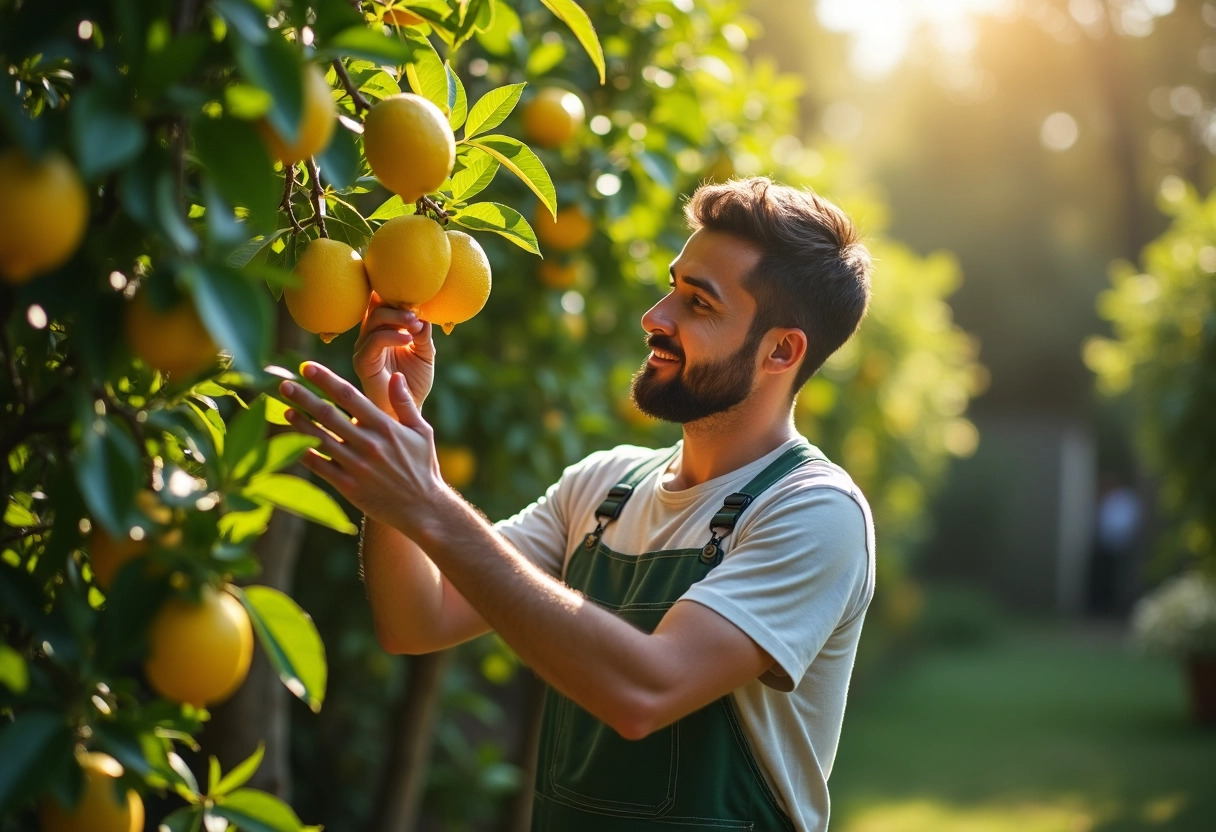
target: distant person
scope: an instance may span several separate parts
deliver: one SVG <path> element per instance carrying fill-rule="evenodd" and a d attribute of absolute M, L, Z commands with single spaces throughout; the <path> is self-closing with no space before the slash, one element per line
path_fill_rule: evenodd
<path fill-rule="evenodd" d="M 854 333 L 869 303 L 871 261 L 848 217 L 817 195 L 758 178 L 699 188 L 685 209 L 692 233 L 671 267 L 671 291 L 641 317 L 649 353 L 631 389 L 641 411 L 683 425 L 683 441 L 660 451 L 626 445 L 572 464 L 544 496 L 512 518 L 492 526 L 440 479 L 431 428 L 418 412 L 432 384 L 434 351 L 429 323 L 372 301 L 353 359 L 364 393 L 315 363 L 303 373 L 357 419 L 355 424 L 297 383 L 284 383 L 294 428 L 321 441 L 305 463 L 364 511 L 363 568 L 379 640 L 390 652 L 421 653 L 443 649 L 494 629 L 548 685 L 535 786 L 533 829 L 625 832 L 745 829 L 823 832 L 829 819 L 828 778 L 836 752 L 858 640 L 874 587 L 874 541 L 870 507 L 850 477 L 795 431 L 792 406 L 800 386 Z"/>
<path fill-rule="evenodd" d="M 1130 486 L 1108 479 L 1100 491 L 1097 509 L 1094 545 L 1090 571 L 1090 612 L 1097 615 L 1114 615 L 1125 611 L 1128 579 L 1132 560 L 1142 521 L 1143 510 L 1140 495 Z"/>

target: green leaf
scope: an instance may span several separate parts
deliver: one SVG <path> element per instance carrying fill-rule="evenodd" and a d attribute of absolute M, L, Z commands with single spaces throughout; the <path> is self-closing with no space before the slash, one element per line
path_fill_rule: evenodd
<path fill-rule="evenodd" d="M 444 67 L 447 77 L 449 93 L 449 124 L 453 131 L 457 130 L 464 124 L 467 114 L 467 96 L 464 86 L 459 77 L 451 67 L 449 63 L 445 62 Z"/>
<path fill-rule="evenodd" d="M 264 505 L 248 511 L 230 511 L 226 513 L 219 519 L 217 526 L 220 536 L 226 543 L 239 546 L 250 540 L 263 534 L 266 530 L 270 519 L 273 513 L 273 506 Z"/>
<path fill-rule="evenodd" d="M 518 83 L 497 88 L 486 93 L 472 108 L 465 124 L 465 139 L 471 138 L 494 128 L 503 122 L 516 107 L 526 83 Z"/>
<path fill-rule="evenodd" d="M 245 41 L 255 46 L 264 44 L 267 40 L 269 32 L 265 14 L 246 0 L 210 0 L 210 5 L 216 9 L 226 21 Z"/>
<path fill-rule="evenodd" d="M 37 518 L 31 510 L 24 506 L 10 499 L 4 511 L 3 522 L 10 527 L 18 528 L 36 525 L 38 521 Z"/>
<path fill-rule="evenodd" d="M 552 215 L 556 218 L 556 193 L 551 179 L 543 164 L 533 151 L 518 140 L 504 135 L 489 135 L 470 140 L 468 143 L 489 153 L 521 179 L 539 198 Z"/>
<path fill-rule="evenodd" d="M 282 190 L 280 178 L 275 174 L 272 161 L 263 143 L 250 123 L 229 117 L 215 118 L 200 117 L 191 124 L 191 133 L 199 159 L 206 169 L 206 176 L 230 204 L 248 208 L 252 229 L 245 234 L 264 233 L 274 228 Z"/>
<path fill-rule="evenodd" d="M 235 767 L 216 784 L 212 788 L 210 792 L 213 797 L 218 797 L 229 793 L 243 785 L 251 778 L 260 765 L 263 759 L 265 748 L 263 743 L 259 742 L 257 748 L 253 754 Z"/>
<path fill-rule="evenodd" d="M 606 75 L 604 53 L 593 25 L 587 13 L 573 0 L 541 0 L 542 3 L 569 27 L 591 59 L 598 72 L 600 84 L 604 84 Z"/>
<path fill-rule="evenodd" d="M 408 32 L 407 36 L 411 42 L 417 44 L 413 57 L 406 67 L 406 75 L 409 85 L 413 92 L 426 98 L 438 106 L 447 117 L 451 115 L 455 92 L 451 88 L 448 72 L 443 61 L 427 39 L 418 33 Z"/>
<path fill-rule="evenodd" d="M 29 682 L 29 673 L 27 665 L 21 654 L 7 644 L 0 643 L 0 683 L 16 694 L 23 694 L 27 690 Z"/>
<path fill-rule="evenodd" d="M 82 177 L 89 181 L 94 181 L 127 164 L 139 156 L 146 142 L 146 134 L 142 122 L 131 114 L 131 107 L 111 97 L 97 86 L 87 86 L 74 96 L 69 110 L 73 147 Z"/>
<path fill-rule="evenodd" d="M 217 343 L 232 353 L 236 369 L 256 374 L 265 362 L 264 357 L 269 349 L 272 321 L 272 311 L 265 293 L 240 272 L 219 264 L 191 263 L 183 266 L 182 273 L 190 285 L 195 305 L 202 320 Z"/>
<path fill-rule="evenodd" d="M 73 468 L 80 492 L 94 520 L 102 525 L 113 536 L 125 536 L 127 515 L 142 478 L 140 454 L 134 440 L 117 421 L 109 417 L 96 417 L 82 425 L 81 443 L 76 448 Z"/>
<path fill-rule="evenodd" d="M 502 164 L 496 158 L 477 148 L 472 148 L 470 155 L 466 158 L 464 167 L 452 175 L 452 202 L 464 202 L 479 193 L 490 184 Z"/>
<path fill-rule="evenodd" d="M 317 447 L 321 442 L 318 438 L 292 432 L 275 435 L 267 442 L 262 443 L 250 450 L 232 469 L 232 477 L 239 480 L 254 475 L 277 472 L 295 463 L 311 448 Z"/>
<path fill-rule="evenodd" d="M 264 44 L 254 45 L 240 38 L 233 40 L 233 51 L 238 66 L 246 79 L 271 95 L 271 105 L 266 118 L 286 144 L 294 143 L 298 138 L 303 109 L 304 87 L 300 53 L 279 35 L 271 35 Z"/>
<path fill-rule="evenodd" d="M 335 500 L 326 492 L 311 482 L 291 475 L 272 473 L 255 477 L 241 490 L 242 495 L 259 503 L 270 504 L 327 527 L 346 534 L 356 534 L 358 530 Z"/>
<path fill-rule="evenodd" d="M 381 204 L 367 219 L 370 221 L 375 220 L 385 220 L 404 215 L 416 213 L 416 203 L 405 203 L 400 195 L 394 195 Z"/>
<path fill-rule="evenodd" d="M 267 411 L 266 418 L 269 423 L 286 426 L 290 424 L 286 419 L 285 414 L 289 407 L 288 405 L 275 397 L 271 396 L 267 400 Z"/>
<path fill-rule="evenodd" d="M 372 235 L 372 229 L 356 208 L 335 195 L 331 194 L 325 198 L 330 208 L 330 215 L 326 218 L 328 232 L 331 238 L 339 240 L 357 249 L 364 247 Z"/>
<path fill-rule="evenodd" d="M 365 59 L 380 64 L 402 65 L 413 60 L 417 47 L 415 42 L 389 37 L 364 25 L 356 25 L 343 30 L 323 44 L 318 51 L 318 57 L 328 60 L 341 57 L 352 57 Z"/>
<path fill-rule="evenodd" d="M 480 202 L 460 209 L 452 219 L 455 223 L 471 230 L 487 231 L 499 234 L 524 250 L 536 255 L 540 254 L 535 233 L 524 217 L 510 207 L 492 202 Z"/>
<path fill-rule="evenodd" d="M 226 819 L 244 832 L 319 832 L 321 827 L 304 825 L 289 805 L 269 793 L 252 789 L 242 789 L 224 797 L 210 810 L 209 814 Z"/>
<path fill-rule="evenodd" d="M 291 228 L 283 228 L 275 231 L 271 234 L 255 237 L 237 248 L 226 258 L 226 264 L 231 267 L 239 269 L 245 266 L 258 255 L 261 251 L 283 235 L 290 232 Z"/>
<path fill-rule="evenodd" d="M 69 728 L 63 715 L 37 711 L 19 712 L 14 720 L 0 727 L 0 768 L 0 815 L 6 815 L 11 801 L 25 799 L 30 786 L 39 775 L 46 777 L 49 762 L 56 756 L 67 756 L 72 748 Z"/>
<path fill-rule="evenodd" d="M 243 589 L 241 599 L 249 612 L 257 635 L 267 655 L 286 687 L 315 712 L 319 711 L 325 698 L 327 682 L 327 669 L 324 646 L 312 620 L 289 596 L 273 588 L 254 585 Z"/>
<path fill-rule="evenodd" d="M 359 172 L 361 159 L 354 133 L 339 122 L 334 131 L 332 139 L 316 160 L 324 180 L 338 190 L 345 190 L 355 182 Z"/>
<path fill-rule="evenodd" d="M 174 811 L 160 821 L 158 832 L 197 832 L 201 832 L 204 810 L 202 806 L 185 806 Z"/>
<path fill-rule="evenodd" d="M 266 397 L 263 393 L 248 408 L 229 421 L 222 461 L 233 479 L 239 479 L 238 467 L 243 467 L 248 470 L 245 458 L 251 458 L 259 447 L 265 445 L 267 427 L 266 418 Z"/>

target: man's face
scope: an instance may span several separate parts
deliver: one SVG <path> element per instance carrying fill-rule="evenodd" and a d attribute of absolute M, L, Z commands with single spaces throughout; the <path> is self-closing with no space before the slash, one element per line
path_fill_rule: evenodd
<path fill-rule="evenodd" d="M 755 249 L 731 235 L 703 230 L 695 231 L 671 267 L 671 291 L 641 318 L 652 352 L 632 380 L 632 396 L 641 411 L 663 420 L 685 424 L 723 412 L 742 402 L 752 390 L 756 369 L 756 350 L 764 332 L 752 333 L 749 327 L 755 313 L 755 301 L 742 282 L 761 257 Z"/>

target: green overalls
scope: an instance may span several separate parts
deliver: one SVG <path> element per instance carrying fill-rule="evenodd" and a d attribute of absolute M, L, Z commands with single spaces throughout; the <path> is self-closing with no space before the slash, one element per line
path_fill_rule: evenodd
<path fill-rule="evenodd" d="M 548 688 L 543 714 L 533 814 L 533 831 L 624 832 L 742 829 L 794 831 L 794 826 L 767 785 L 746 740 L 730 694 L 639 741 L 628 740 L 564 696 Z M 721 541 L 733 528 L 743 510 L 756 496 L 798 466 L 820 457 L 804 442 L 787 450 L 739 491 L 728 496 L 711 524 L 709 542 L 702 548 L 663 550 L 628 556 L 613 551 L 600 540 L 606 525 L 619 516 L 634 487 L 650 474 L 666 466 L 676 451 L 639 465 L 614 487 L 596 511 L 598 524 L 568 560 L 565 583 L 646 632 L 652 632 L 668 609 L 722 560 Z"/>

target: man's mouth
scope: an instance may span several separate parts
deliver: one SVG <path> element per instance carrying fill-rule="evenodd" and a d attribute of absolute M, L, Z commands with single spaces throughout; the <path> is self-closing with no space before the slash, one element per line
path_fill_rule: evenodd
<path fill-rule="evenodd" d="M 665 349 L 658 343 L 651 341 L 648 345 L 651 349 L 651 353 L 649 357 L 649 361 L 654 364 L 677 363 L 681 361 L 682 357 L 679 353 L 669 349 Z"/>

